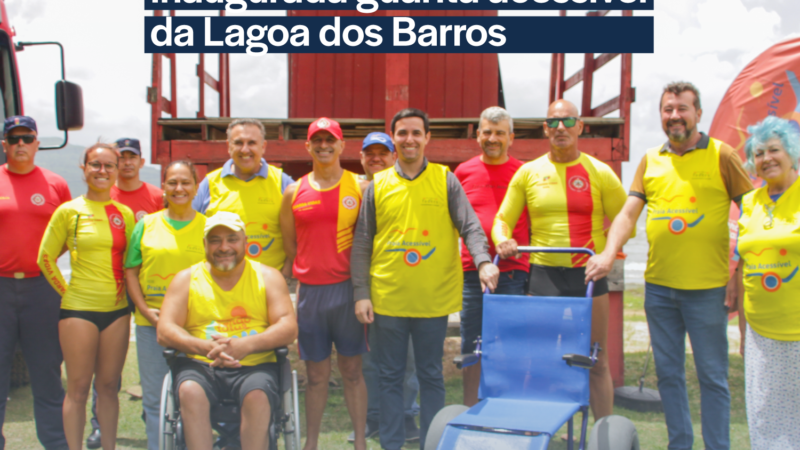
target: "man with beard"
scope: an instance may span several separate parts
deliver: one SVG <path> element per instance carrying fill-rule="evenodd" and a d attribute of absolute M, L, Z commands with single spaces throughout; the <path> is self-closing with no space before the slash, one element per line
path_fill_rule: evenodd
<path fill-rule="evenodd" d="M 728 284 L 728 307 L 736 309 L 735 277 L 729 278 L 729 239 L 728 220 L 731 201 L 739 203 L 743 195 L 753 188 L 735 149 L 696 130 L 702 114 L 699 92 L 691 83 L 677 82 L 665 86 L 660 105 L 662 125 L 669 141 L 647 151 L 635 174 L 625 206 L 611 226 L 605 250 L 588 261 L 585 280 L 599 280 L 610 271 L 616 254 L 629 237 L 644 206 L 648 204 L 647 235 L 650 247 L 645 275 L 645 307 L 669 438 L 669 449 L 692 449 L 693 433 L 685 380 L 685 336 L 689 333 L 701 391 L 702 431 L 705 449 L 729 449 L 730 396 L 727 382 L 728 360 L 726 289 Z"/>
<path fill-rule="evenodd" d="M 508 148 L 514 143 L 513 120 L 505 109 L 498 107 L 490 107 L 483 111 L 480 117 L 477 133 L 477 141 L 482 150 L 481 154 L 459 165 L 454 173 L 461 183 L 468 199 L 479 218 L 486 235 L 490 236 L 493 222 L 513 176 L 524 163 L 508 155 Z M 462 247 L 461 258 L 464 272 L 463 301 L 461 315 L 461 354 L 473 353 L 476 346 L 475 342 L 482 329 L 483 293 L 477 270 L 467 249 Z M 522 254 L 517 257 L 501 261 L 499 268 L 501 273 L 495 294 L 524 295 L 529 271 L 529 254 Z M 478 390 L 480 379 L 481 366 L 480 361 L 475 365 L 462 368 L 464 405 L 472 406 L 478 402 Z M 513 237 L 521 246 L 527 246 L 529 241 L 528 220 L 524 211 L 513 232 Z M 490 243 L 490 256 L 494 258 L 494 243 Z"/>
<path fill-rule="evenodd" d="M 409 342 L 411 336 L 421 394 L 420 442 L 424 442 L 427 431 L 434 416 L 445 404 L 445 391 L 442 370 L 443 346 L 446 334 L 448 315 L 460 310 L 463 273 L 459 263 L 459 235 L 478 265 L 480 281 L 494 292 L 499 274 L 498 268 L 491 263 L 485 234 L 457 179 L 446 166 L 428 162 L 423 153 L 430 139 L 430 123 L 426 113 L 410 107 L 397 113 L 391 121 L 392 138 L 399 157 L 393 168 L 378 173 L 364 192 L 351 259 L 356 315 L 361 323 L 375 323 L 380 374 L 380 442 L 385 450 L 398 450 L 404 443 L 403 383 Z"/>
<path fill-rule="evenodd" d="M 368 393 L 367 423 L 365 432 L 367 438 L 374 437 L 379 431 L 380 397 L 378 365 L 375 357 L 377 342 L 374 324 L 369 324 L 368 329 L 368 342 L 370 351 L 362 355 L 362 370 Z M 397 159 L 395 148 L 388 134 L 380 132 L 373 132 L 368 134 L 362 143 L 361 163 L 365 173 L 365 179 L 369 181 L 373 180 L 376 173 L 392 167 Z M 408 354 L 404 378 L 403 389 L 405 420 L 405 442 L 414 442 L 419 440 L 419 431 L 415 419 L 419 412 L 419 406 L 416 401 L 419 390 L 419 384 L 416 374 L 413 346 L 410 342 L 408 349 Z M 348 442 L 353 442 L 355 434 L 351 434 L 348 438 Z"/>
<path fill-rule="evenodd" d="M 518 243 L 511 233 L 526 205 L 531 225 L 530 242 L 533 247 L 583 247 L 601 251 L 605 248 L 604 219 L 613 220 L 622 208 L 627 196 L 618 177 L 608 165 L 578 150 L 583 127 L 575 105 L 565 99 L 550 104 L 544 130 L 550 144 L 550 151 L 541 157 L 522 166 L 513 178 L 494 222 L 492 236 L 497 245 L 497 253 L 503 258 L 516 257 Z M 552 296 L 583 297 L 587 293 L 584 283 L 587 254 L 571 254 L 533 253 L 531 257 L 530 276 L 527 293 L 536 296 Z M 603 350 L 590 372 L 590 403 L 595 420 L 612 414 L 614 394 L 606 347 L 609 308 L 608 283 L 606 277 L 595 282 L 592 316 L 591 341 L 599 343 Z"/>
<path fill-rule="evenodd" d="M 365 431 L 367 400 L 367 393 L 362 374 L 361 355 L 368 351 L 364 327 L 355 317 L 350 269 L 350 255 L 362 192 L 357 175 L 340 167 L 340 156 L 346 147 L 340 124 L 333 120 L 323 117 L 311 123 L 307 136 L 306 148 L 313 160 L 313 168 L 311 172 L 286 189 L 282 203 L 280 221 L 284 248 L 288 259 L 293 261 L 293 274 L 300 283 L 297 297 L 298 333 L 298 347 L 300 358 L 305 361 L 308 381 L 305 395 L 307 434 L 305 450 L 316 450 L 323 416 L 328 396 L 328 386 L 332 362 L 332 345 L 336 347 L 338 367 L 343 379 L 345 400 L 354 430 L 355 450 L 366 450 Z"/>
<path fill-rule="evenodd" d="M 157 328 L 159 344 L 186 353 L 188 357 L 179 359 L 174 381 L 178 395 L 187 449 L 212 450 L 213 440 L 209 408 L 224 398 L 232 398 L 237 401 L 241 412 L 240 436 L 242 450 L 265 449 L 268 444 L 268 431 L 273 407 L 279 400 L 278 367 L 273 349 L 291 344 L 297 336 L 297 322 L 284 278 L 277 270 L 245 257 L 246 247 L 245 223 L 234 213 L 221 211 L 208 219 L 204 228 L 206 260 L 178 273 L 167 290 Z"/>

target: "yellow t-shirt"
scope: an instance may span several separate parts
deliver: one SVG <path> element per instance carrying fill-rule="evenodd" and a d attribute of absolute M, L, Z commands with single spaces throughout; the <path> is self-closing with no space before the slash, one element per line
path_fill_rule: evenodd
<path fill-rule="evenodd" d="M 124 260 L 128 240 L 135 224 L 134 214 L 128 207 L 114 201 L 100 202 L 89 200 L 82 196 L 63 204 L 55 211 L 48 225 L 40 246 L 38 260 L 41 270 L 55 290 L 62 295 L 61 309 L 101 312 L 110 312 L 128 307 L 124 279 Z M 66 282 L 56 264 L 65 244 L 71 255 L 71 282 Z"/>
<path fill-rule="evenodd" d="M 260 265 L 257 261 L 246 260 L 245 268 L 239 282 L 229 291 L 224 291 L 214 282 L 203 261 L 192 266 L 187 313 L 184 328 L 194 337 L 209 341 L 215 335 L 236 338 L 254 335 L 265 331 L 269 324 L 268 309 L 264 283 Z M 252 366 L 268 362 L 277 362 L 273 351 L 249 354 L 239 362 L 244 366 Z M 208 363 L 213 362 L 203 355 L 190 355 L 189 357 Z"/>
<path fill-rule="evenodd" d="M 738 250 L 743 262 L 744 298 L 745 317 L 754 331 L 767 338 L 783 341 L 800 341 L 800 278 L 797 273 L 800 262 L 800 186 L 800 182 L 796 182 L 776 201 L 772 201 L 765 186 L 744 196 L 742 203 L 742 215 L 739 221 L 739 231 Z"/>
<path fill-rule="evenodd" d="M 492 231 L 492 239 L 498 244 L 509 239 L 524 208 L 528 208 L 531 232 L 530 245 L 540 247 L 579 247 L 591 249 L 598 253 L 605 249 L 606 237 L 604 229 L 605 216 L 612 221 L 621 210 L 628 197 L 618 177 L 608 165 L 582 152 L 578 159 L 569 163 L 554 163 L 547 154 L 523 165 L 512 178 L 506 195 L 496 216 Z M 584 254 L 556 254 L 536 253 L 531 255 L 531 263 L 546 266 L 569 267 L 584 267 L 589 256 Z"/>
<path fill-rule="evenodd" d="M 446 175 L 449 169 L 445 166 L 429 163 L 426 169 L 414 180 L 408 180 L 398 175 L 394 167 L 374 175 L 374 192 L 377 232 L 375 236 L 371 261 L 371 297 L 376 313 L 389 316 L 428 318 L 444 316 L 461 310 L 463 281 L 458 234 L 449 213 Z"/>
<path fill-rule="evenodd" d="M 710 138 L 707 148 L 694 150 L 679 156 L 661 147 L 651 149 L 646 152 L 646 167 L 643 177 L 643 186 L 647 202 L 647 234 L 649 245 L 648 262 L 644 277 L 647 282 L 676 289 L 693 290 L 717 288 L 726 285 L 729 278 L 728 264 L 730 235 L 728 226 L 731 198 L 720 168 L 720 160 L 723 143 Z"/>
<path fill-rule="evenodd" d="M 142 220 L 144 229 L 141 238 L 140 247 L 142 262 L 139 273 L 139 282 L 149 308 L 160 309 L 167 289 L 173 278 L 177 273 L 203 260 L 205 256 L 203 241 L 206 217 L 198 212 L 192 221 L 177 231 L 164 217 L 165 211 L 160 211 L 146 216 Z M 135 321 L 136 325 L 150 326 L 151 324 L 137 308 L 135 315 Z"/>
<path fill-rule="evenodd" d="M 210 201 L 205 214 L 209 218 L 219 211 L 228 211 L 238 214 L 246 225 L 247 242 L 246 253 L 249 258 L 279 270 L 284 266 L 285 258 L 279 221 L 280 208 L 282 199 L 282 170 L 268 165 L 268 178 L 257 177 L 247 182 L 235 176 L 222 177 L 222 168 L 207 174 L 209 187 Z"/>

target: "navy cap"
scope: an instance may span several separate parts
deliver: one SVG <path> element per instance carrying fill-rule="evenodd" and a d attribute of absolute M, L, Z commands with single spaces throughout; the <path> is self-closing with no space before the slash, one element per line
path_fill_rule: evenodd
<path fill-rule="evenodd" d="M 128 138 L 121 138 L 115 142 L 118 150 L 121 153 L 125 151 L 129 151 L 141 156 L 141 152 L 140 143 L 138 139 Z"/>
<path fill-rule="evenodd" d="M 375 144 L 379 144 L 384 146 L 390 150 L 391 152 L 395 152 L 395 148 L 390 136 L 388 134 L 380 132 L 373 132 L 368 134 L 364 140 L 362 146 L 362 151 L 371 145 Z"/>
<path fill-rule="evenodd" d="M 19 127 L 23 127 L 28 128 L 34 131 L 38 132 L 35 120 L 29 117 L 25 116 L 13 116 L 5 119 L 4 126 L 4 135 L 6 135 L 15 128 Z"/>

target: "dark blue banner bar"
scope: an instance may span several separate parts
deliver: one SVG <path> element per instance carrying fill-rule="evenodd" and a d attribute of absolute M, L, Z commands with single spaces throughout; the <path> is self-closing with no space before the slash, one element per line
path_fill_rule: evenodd
<path fill-rule="evenodd" d="M 435 17 L 195 17 L 145 17 L 145 53 L 477 53 L 654 53 L 654 19 L 649 17 Z"/>
<path fill-rule="evenodd" d="M 379 10 L 584 10 L 588 11 L 599 10 L 654 10 L 654 0 L 193 0 L 144 0 L 146 10 L 225 10 L 229 11 L 242 10 L 357 10 L 364 13 L 369 13 Z"/>

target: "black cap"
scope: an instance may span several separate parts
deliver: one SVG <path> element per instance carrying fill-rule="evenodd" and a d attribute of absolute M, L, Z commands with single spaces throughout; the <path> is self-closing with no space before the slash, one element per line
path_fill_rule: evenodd
<path fill-rule="evenodd" d="M 119 152 L 129 151 L 141 156 L 141 152 L 140 143 L 138 139 L 128 138 L 121 138 L 115 142 Z"/>
<path fill-rule="evenodd" d="M 4 135 L 6 135 L 15 128 L 20 127 L 24 127 L 32 130 L 38 132 L 35 120 L 29 117 L 25 116 L 12 116 L 5 119 L 4 124 Z"/>

